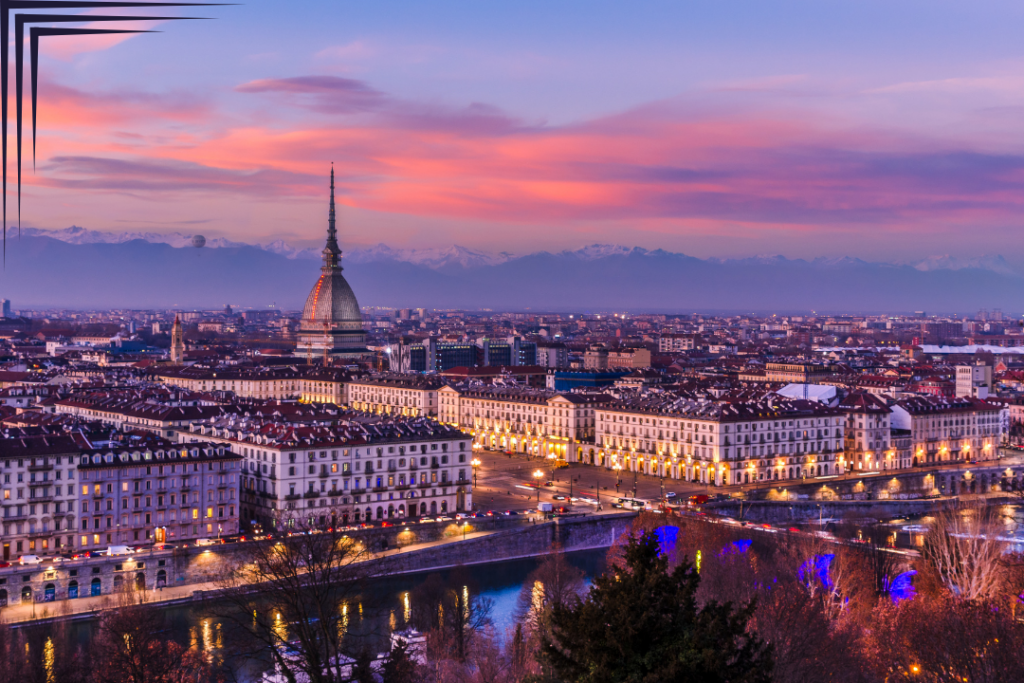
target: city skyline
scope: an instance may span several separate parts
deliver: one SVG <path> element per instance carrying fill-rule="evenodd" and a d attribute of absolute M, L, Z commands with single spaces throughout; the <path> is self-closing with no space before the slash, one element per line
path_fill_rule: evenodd
<path fill-rule="evenodd" d="M 394 11 L 308 1 L 284 16 L 266 1 L 219 13 L 234 27 L 223 39 L 211 22 L 185 22 L 172 33 L 142 41 L 123 36 L 67 37 L 48 46 L 40 65 L 41 88 L 51 103 L 41 109 L 39 171 L 26 174 L 24 226 L 50 230 L 76 225 L 103 231 L 193 232 L 250 243 L 280 238 L 298 247 L 315 246 L 323 224 L 324 169 L 334 160 L 339 174 L 339 237 L 343 250 L 385 243 L 396 248 L 433 248 L 456 244 L 491 252 L 559 251 L 594 243 L 626 244 L 705 257 L 744 257 L 773 252 L 796 258 L 851 256 L 871 260 L 911 260 L 949 253 L 969 257 L 999 254 L 1019 266 L 1024 253 L 1012 246 L 1019 219 L 1021 149 L 1014 112 L 1024 103 L 1014 67 L 1020 58 L 1012 29 L 1020 9 L 1000 2 L 967 11 L 951 4 L 827 6 L 810 3 L 722 8 L 704 2 L 684 8 L 654 2 L 624 9 L 607 3 L 478 8 L 460 3 L 397 6 Z M 154 29 L 159 22 L 137 22 L 127 28 Z"/>

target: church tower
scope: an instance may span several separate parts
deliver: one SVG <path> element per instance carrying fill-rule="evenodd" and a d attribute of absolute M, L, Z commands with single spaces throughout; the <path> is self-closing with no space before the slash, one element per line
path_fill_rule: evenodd
<path fill-rule="evenodd" d="M 182 326 L 178 315 L 176 314 L 171 333 L 170 361 L 174 364 L 182 364 L 184 360 L 184 343 Z"/>
<path fill-rule="evenodd" d="M 366 336 L 357 299 L 342 273 L 341 252 L 337 239 L 334 187 L 334 171 L 332 166 L 330 180 L 330 199 L 326 243 L 322 252 L 323 260 L 321 274 L 307 298 L 300 324 L 296 355 L 317 358 L 323 356 L 352 358 L 366 354 Z"/>

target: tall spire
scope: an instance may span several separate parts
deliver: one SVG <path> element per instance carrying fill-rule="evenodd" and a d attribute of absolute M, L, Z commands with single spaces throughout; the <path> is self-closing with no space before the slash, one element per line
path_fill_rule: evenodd
<path fill-rule="evenodd" d="M 327 237 L 326 245 L 323 251 L 324 264 L 324 268 L 338 268 L 341 251 L 337 241 L 335 200 L 334 191 L 334 171 L 332 162 L 330 180 L 330 198 Z"/>

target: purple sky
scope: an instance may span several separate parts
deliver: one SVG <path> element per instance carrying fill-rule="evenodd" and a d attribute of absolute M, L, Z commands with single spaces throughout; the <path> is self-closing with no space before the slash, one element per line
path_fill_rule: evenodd
<path fill-rule="evenodd" d="M 386 2 L 249 0 L 244 5 L 180 13 L 217 17 L 217 21 L 138 24 L 164 32 L 130 37 L 48 38 L 42 48 L 39 167 L 26 173 L 24 225 L 54 230 L 77 224 L 90 229 L 191 232 L 256 243 L 281 238 L 298 246 L 318 243 L 324 230 L 327 173 L 332 160 L 338 173 L 343 249 L 383 242 L 395 247 L 461 246 L 519 253 L 605 242 L 725 257 L 772 253 L 795 257 L 848 255 L 881 260 L 996 254 L 1024 263 L 1020 233 L 1024 203 L 1024 4 L 1007 2 L 885 1 L 521 1 L 514 3 L 390 0 Z"/>

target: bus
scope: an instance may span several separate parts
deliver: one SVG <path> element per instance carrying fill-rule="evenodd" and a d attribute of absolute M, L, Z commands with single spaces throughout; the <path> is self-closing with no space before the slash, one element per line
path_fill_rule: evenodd
<path fill-rule="evenodd" d="M 645 505 L 647 505 L 648 501 L 636 498 L 620 497 L 615 499 L 615 505 L 620 508 L 637 510 L 644 509 Z"/>

